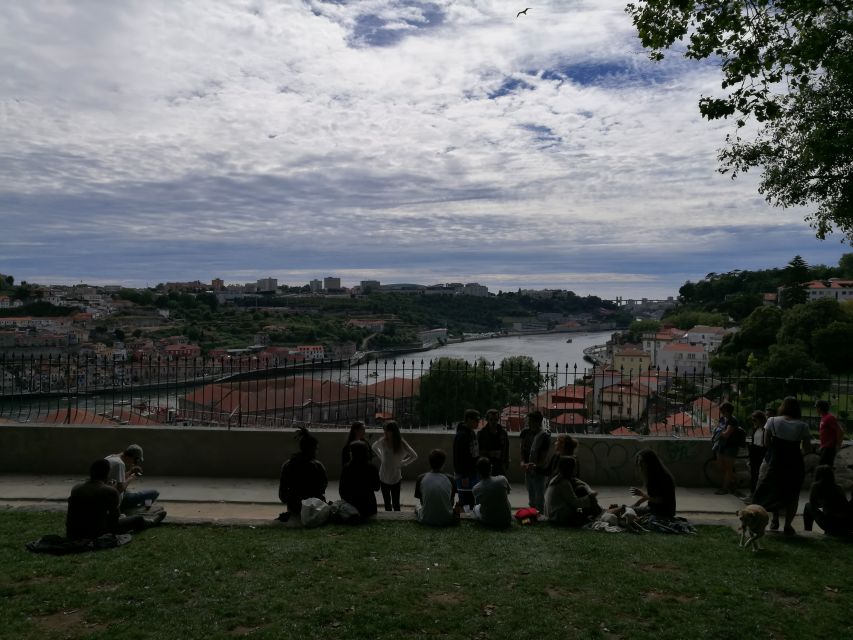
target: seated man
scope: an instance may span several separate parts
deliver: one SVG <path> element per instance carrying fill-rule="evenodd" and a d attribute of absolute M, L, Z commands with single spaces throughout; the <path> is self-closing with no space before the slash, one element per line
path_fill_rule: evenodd
<path fill-rule="evenodd" d="M 421 475 L 417 478 L 414 497 L 422 503 L 416 506 L 415 510 L 417 521 L 422 524 L 434 526 L 446 526 L 452 524 L 458 520 L 458 512 L 454 510 L 453 501 L 456 494 L 456 486 L 452 477 L 440 472 L 446 460 L 446 453 L 440 449 L 433 449 L 429 455 L 430 471 Z"/>
<path fill-rule="evenodd" d="M 134 492 L 127 491 L 128 485 L 142 476 L 142 469 L 139 465 L 143 462 L 143 450 L 138 444 L 132 444 L 127 447 L 124 452 L 110 455 L 105 458 L 110 464 L 109 482 L 116 488 L 121 498 L 120 508 L 122 512 L 143 507 L 149 507 L 159 496 L 159 491 L 151 489 Z"/>
<path fill-rule="evenodd" d="M 508 497 L 510 486 L 504 475 L 491 476 L 492 464 L 489 458 L 481 457 L 477 462 L 477 471 L 481 480 L 473 487 L 473 495 L 476 502 L 474 509 L 474 517 L 484 525 L 496 528 L 506 528 L 511 526 L 512 520 L 511 506 Z"/>
<path fill-rule="evenodd" d="M 301 514 L 302 500 L 309 498 L 317 498 L 325 501 L 325 493 L 328 483 L 325 467 L 316 457 L 318 441 L 306 428 L 300 428 L 296 434 L 299 441 L 299 451 L 291 456 L 283 465 L 281 471 L 279 490 L 279 500 L 287 506 L 287 511 L 279 516 L 279 520 L 287 522 L 292 515 L 298 519 Z"/>
<path fill-rule="evenodd" d="M 120 534 L 139 531 L 160 524 L 166 515 L 166 511 L 159 511 L 151 520 L 147 520 L 142 516 L 120 517 L 118 491 L 107 483 L 111 464 L 105 459 L 94 461 L 90 468 L 90 479 L 86 482 L 77 485 L 72 489 L 68 502 L 66 521 L 66 537 L 70 540 L 95 539 L 107 533 Z"/>

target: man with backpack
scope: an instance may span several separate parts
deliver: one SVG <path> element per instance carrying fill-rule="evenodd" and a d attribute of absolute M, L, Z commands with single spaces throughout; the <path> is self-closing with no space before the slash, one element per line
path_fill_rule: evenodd
<path fill-rule="evenodd" d="M 725 402 L 720 405 L 720 417 L 718 425 L 715 429 L 712 438 L 712 447 L 722 474 L 722 485 L 715 493 L 719 495 L 730 493 L 740 497 L 735 479 L 734 464 L 740 449 L 746 443 L 746 432 L 739 424 L 737 418 L 733 415 L 734 407 L 730 402 Z"/>

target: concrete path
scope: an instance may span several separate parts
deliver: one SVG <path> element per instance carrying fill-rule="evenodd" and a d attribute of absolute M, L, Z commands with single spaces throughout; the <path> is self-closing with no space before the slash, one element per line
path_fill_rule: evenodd
<path fill-rule="evenodd" d="M 230 524 L 239 523 L 255 525 L 272 522 L 284 507 L 278 500 L 278 482 L 273 479 L 170 477 L 146 477 L 134 484 L 134 488 L 157 488 L 161 495 L 159 503 L 168 511 L 169 522 Z M 64 511 L 67 498 L 73 485 L 85 479 L 81 477 L 55 476 L 0 475 L 0 508 L 58 511 Z M 711 488 L 678 488 L 677 501 L 680 514 L 697 523 L 736 525 L 735 512 L 745 504 L 733 495 L 716 495 Z M 601 505 L 631 503 L 633 499 L 626 486 L 597 487 Z M 381 514 L 380 517 L 410 518 L 414 502 L 414 482 L 404 482 L 401 490 L 402 514 Z M 515 485 L 509 499 L 514 509 L 528 506 L 525 487 Z M 338 484 L 333 480 L 326 493 L 328 499 L 338 499 Z M 800 508 L 807 500 L 807 494 L 803 493 L 800 500 Z M 798 530 L 803 527 L 799 521 L 795 526 Z"/>

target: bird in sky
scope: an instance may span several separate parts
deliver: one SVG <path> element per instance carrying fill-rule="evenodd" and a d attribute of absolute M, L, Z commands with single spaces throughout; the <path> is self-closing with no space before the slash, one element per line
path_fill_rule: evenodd
<path fill-rule="evenodd" d="M 529 7 L 528 7 L 523 10 L 518 12 L 516 18 L 518 18 L 521 14 L 527 15 L 527 11 L 531 8 Z"/>
<path fill-rule="evenodd" d="M 268 138 L 270 139 L 274 139 L 276 138 L 278 134 L 268 134 Z"/>

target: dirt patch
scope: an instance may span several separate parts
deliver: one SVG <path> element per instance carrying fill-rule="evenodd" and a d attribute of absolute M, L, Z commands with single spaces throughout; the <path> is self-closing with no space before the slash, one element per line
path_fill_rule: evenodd
<path fill-rule="evenodd" d="M 237 626 L 229 631 L 229 635 L 236 637 L 244 637 L 248 636 L 257 631 L 261 630 L 264 627 L 260 626 L 249 627 L 245 626 Z"/>
<path fill-rule="evenodd" d="M 53 582 L 58 580 L 62 580 L 65 578 L 49 575 L 44 576 L 34 576 L 21 579 L 13 583 L 13 586 L 17 587 L 26 586 L 36 586 Z"/>
<path fill-rule="evenodd" d="M 89 587 L 86 590 L 87 592 L 92 593 L 113 592 L 119 589 L 121 585 L 115 584 L 105 583 L 107 584 L 101 584 Z"/>
<path fill-rule="evenodd" d="M 544 590 L 547 597 L 553 600 L 565 600 L 573 597 L 579 592 L 575 589 L 556 587 L 549 587 Z"/>
<path fill-rule="evenodd" d="M 85 612 L 78 610 L 68 610 L 42 616 L 34 616 L 33 621 L 39 626 L 46 631 L 65 634 L 66 636 L 73 635 L 81 635 L 103 627 L 105 626 L 95 623 L 90 623 L 85 620 Z"/>
<path fill-rule="evenodd" d="M 764 594 L 764 597 L 774 603 L 782 605 L 786 607 L 796 607 L 800 605 L 800 600 L 798 597 L 779 591 L 769 591 Z"/>
<path fill-rule="evenodd" d="M 432 603 L 444 606 L 455 606 L 463 599 L 460 595 L 453 593 L 439 593 L 435 594 L 432 594 L 427 597 L 427 600 Z"/>
<path fill-rule="evenodd" d="M 643 593 L 643 598 L 647 601 L 673 601 L 682 604 L 686 604 L 698 601 L 700 597 L 679 593 L 668 593 L 655 590 L 651 590 Z"/>

